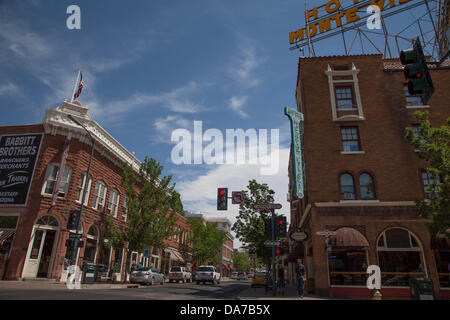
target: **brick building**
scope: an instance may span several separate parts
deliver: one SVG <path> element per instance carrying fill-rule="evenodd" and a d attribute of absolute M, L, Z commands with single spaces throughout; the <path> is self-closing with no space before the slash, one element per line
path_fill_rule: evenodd
<path fill-rule="evenodd" d="M 89 176 L 88 185 L 80 226 L 84 246 L 78 249 L 77 262 L 80 267 L 84 261 L 106 265 L 106 274 L 114 274 L 118 281 L 124 279 L 127 249 L 117 250 L 108 246 L 108 240 L 103 237 L 106 216 L 111 214 L 116 225 L 122 225 L 127 223 L 125 192 L 121 185 L 121 172 L 120 165 L 125 162 L 138 171 L 140 163 L 135 157 L 88 115 L 88 109 L 76 101 L 70 102 L 64 101 L 63 105 L 54 109 L 47 109 L 42 124 L 10 126 L 0 127 L 0 136 L 35 134 L 41 137 L 42 141 L 29 188 L 28 200 L 21 205 L 8 204 L 9 198 L 3 197 L 0 204 L 0 217 L 18 217 L 15 227 L 9 225 L 8 247 L 2 251 L 2 259 L 0 263 L 4 279 L 35 278 L 46 278 L 66 280 L 68 263 L 71 256 L 71 249 L 65 245 L 70 233 L 76 232 L 66 228 L 69 210 L 79 210 L 91 149 L 91 142 L 85 130 L 70 120 L 67 115 L 72 114 L 83 123 L 96 140 L 96 145 Z M 163 251 L 149 249 L 149 254 L 131 252 L 131 263 L 153 264 L 159 268 L 165 259 L 169 262 L 186 263 L 187 255 L 183 253 L 186 235 L 189 230 L 184 218 L 178 215 L 178 227 L 185 231 L 180 239 L 167 239 L 169 247 Z M 60 166 L 64 166 L 58 190 L 55 187 Z M 7 166 L 10 159 L 4 157 Z"/>
<path fill-rule="evenodd" d="M 450 73 L 448 60 L 444 65 L 444 70 L 432 70 L 431 74 L 436 91 L 426 106 L 418 96 L 410 96 L 406 88 L 402 67 L 397 59 L 383 59 L 381 55 L 356 55 L 299 59 L 296 92 L 297 109 L 304 114 L 303 147 L 305 174 L 305 195 L 302 200 L 293 197 L 292 158 L 289 165 L 291 210 L 291 228 L 307 232 L 310 238 L 300 244 L 290 243 L 290 280 L 294 277 L 293 260 L 302 256 L 307 270 L 307 290 L 323 296 L 342 297 L 368 297 L 373 294 L 366 286 L 366 269 L 368 265 L 377 265 L 381 268 L 383 297 L 409 298 L 409 277 L 426 277 L 432 279 L 436 298 L 450 298 L 450 288 L 448 267 L 450 262 L 450 243 L 446 238 L 433 239 L 423 219 L 419 217 L 414 202 L 427 196 L 423 188 L 431 181 L 424 171 L 428 164 L 419 158 L 405 137 L 405 127 L 413 127 L 418 124 L 413 114 L 417 111 L 429 110 L 432 126 L 442 126 L 450 114 L 450 92 L 448 88 Z M 327 238 L 315 233 L 326 229 L 337 233 Z"/>
<path fill-rule="evenodd" d="M 231 222 L 226 218 L 219 218 L 210 217 L 205 218 L 206 224 L 213 223 L 217 223 L 217 229 L 225 233 L 225 236 L 223 244 L 221 253 L 219 259 L 219 269 L 221 273 L 222 277 L 231 277 L 231 274 L 234 269 L 232 257 L 233 252 L 234 248 L 234 238 L 231 233 Z"/>

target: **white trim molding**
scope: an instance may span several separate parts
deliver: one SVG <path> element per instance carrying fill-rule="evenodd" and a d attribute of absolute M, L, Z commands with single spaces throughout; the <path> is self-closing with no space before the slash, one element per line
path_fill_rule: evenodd
<path fill-rule="evenodd" d="M 419 109 L 426 108 L 430 108 L 430 106 L 428 105 L 414 105 L 412 106 L 408 105 L 407 104 L 406 109 Z"/>
<path fill-rule="evenodd" d="M 341 151 L 340 153 L 344 155 L 359 154 L 365 154 L 365 151 Z"/>
<path fill-rule="evenodd" d="M 356 121 L 364 120 L 361 98 L 359 88 L 359 82 L 357 76 L 360 70 L 356 68 L 352 62 L 352 70 L 332 70 L 329 64 L 325 73 L 328 77 L 329 88 L 332 113 L 333 121 L 345 121 L 358 120 Z M 344 83 L 353 84 L 353 86 L 357 108 L 347 109 L 343 111 L 357 111 L 357 114 L 344 115 L 338 117 L 337 110 L 335 92 L 334 88 L 336 83 Z M 337 80 L 333 79 L 334 75 L 336 77 L 351 76 L 351 79 Z"/>
<path fill-rule="evenodd" d="M 67 136 L 70 130 L 73 134 L 74 138 L 77 138 L 81 142 L 90 145 L 90 139 L 84 129 L 76 124 L 68 118 L 69 114 L 79 119 L 94 138 L 96 141 L 96 150 L 117 165 L 123 162 L 128 163 L 132 168 L 138 172 L 140 167 L 141 162 L 115 139 L 104 129 L 87 114 L 88 108 L 81 105 L 80 101 L 76 101 L 69 102 L 65 100 L 62 106 L 59 106 L 55 109 L 46 109 L 43 124 L 46 134 Z"/>

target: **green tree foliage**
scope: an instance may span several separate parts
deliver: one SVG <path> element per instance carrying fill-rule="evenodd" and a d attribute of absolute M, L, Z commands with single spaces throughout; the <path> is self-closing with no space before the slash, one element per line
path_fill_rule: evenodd
<path fill-rule="evenodd" d="M 233 225 L 232 228 L 236 235 L 243 244 L 243 248 L 247 249 L 251 253 L 256 253 L 260 257 L 270 257 L 271 250 L 264 246 L 265 236 L 264 218 L 272 217 L 270 211 L 264 212 L 255 211 L 252 207 L 256 204 L 265 203 L 273 203 L 275 192 L 266 184 L 259 184 L 255 179 L 249 181 L 247 188 L 249 190 L 245 190 L 245 198 L 244 202 L 240 204 L 237 220 Z"/>
<path fill-rule="evenodd" d="M 142 252 L 144 248 L 151 247 L 162 249 L 166 247 L 164 240 L 178 233 L 174 228 L 177 220 L 176 213 L 183 213 L 183 207 L 180 199 L 180 195 L 174 190 L 175 184 L 170 185 L 172 179 L 171 175 L 161 177 L 163 167 L 155 159 L 146 157 L 140 168 L 138 176 L 135 172 L 128 164 L 123 165 L 122 180 L 122 185 L 127 196 L 127 224 L 119 226 L 114 222 L 112 217 L 108 217 L 105 230 L 105 238 L 111 239 L 111 243 L 114 248 L 123 248 L 125 244 L 128 244 L 128 253 L 133 251 Z M 127 270 L 129 270 L 130 260 L 131 255 L 127 253 Z"/>
<path fill-rule="evenodd" d="M 420 215 L 429 220 L 429 229 L 434 234 L 440 233 L 450 235 L 450 208 L 449 204 L 450 192 L 450 117 L 447 119 L 446 124 L 438 128 L 432 128 L 428 118 L 428 112 L 416 112 L 415 115 L 420 124 L 420 128 L 416 137 L 411 127 L 406 129 L 406 137 L 411 144 L 418 152 L 419 158 L 426 160 L 430 166 L 425 170 L 431 175 L 433 182 L 427 187 L 427 191 L 432 195 L 429 199 L 415 201 Z"/>
<path fill-rule="evenodd" d="M 192 236 L 188 240 L 192 245 L 192 249 L 193 261 L 196 266 L 213 262 L 218 262 L 218 258 L 222 248 L 225 236 L 225 233 L 217 229 L 217 223 L 209 224 L 205 226 L 201 220 L 193 219 L 188 221 L 191 227 L 192 231 Z"/>
<path fill-rule="evenodd" d="M 247 252 L 241 252 L 235 251 L 237 252 L 233 252 L 233 263 L 235 268 L 239 271 L 243 271 L 248 272 L 253 265 L 253 259 L 251 259 L 249 253 Z"/>

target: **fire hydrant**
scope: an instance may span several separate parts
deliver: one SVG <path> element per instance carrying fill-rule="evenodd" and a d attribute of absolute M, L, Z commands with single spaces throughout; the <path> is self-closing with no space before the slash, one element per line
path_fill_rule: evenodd
<path fill-rule="evenodd" d="M 373 295 L 372 300 L 382 300 L 382 295 L 380 291 L 379 290 L 375 290 Z"/>

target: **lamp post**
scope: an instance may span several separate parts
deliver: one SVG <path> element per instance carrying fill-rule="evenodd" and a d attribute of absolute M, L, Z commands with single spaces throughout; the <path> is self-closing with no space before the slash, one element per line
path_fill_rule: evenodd
<path fill-rule="evenodd" d="M 95 148 L 95 140 L 90 133 L 82 123 L 69 114 L 68 118 L 80 126 L 86 131 L 90 138 L 92 143 L 92 147 L 88 166 L 83 191 L 80 208 L 79 218 L 77 219 L 76 230 L 76 234 L 78 235 L 80 222 L 81 220 L 82 212 L 84 205 L 86 193 L 88 187 L 89 179 L 89 174 L 92 160 Z M 78 244 L 79 240 L 77 236 L 74 239 L 71 262 L 71 265 L 76 264 L 76 258 L 78 250 Z M 68 279 L 70 279 L 71 274 L 69 269 Z"/>

